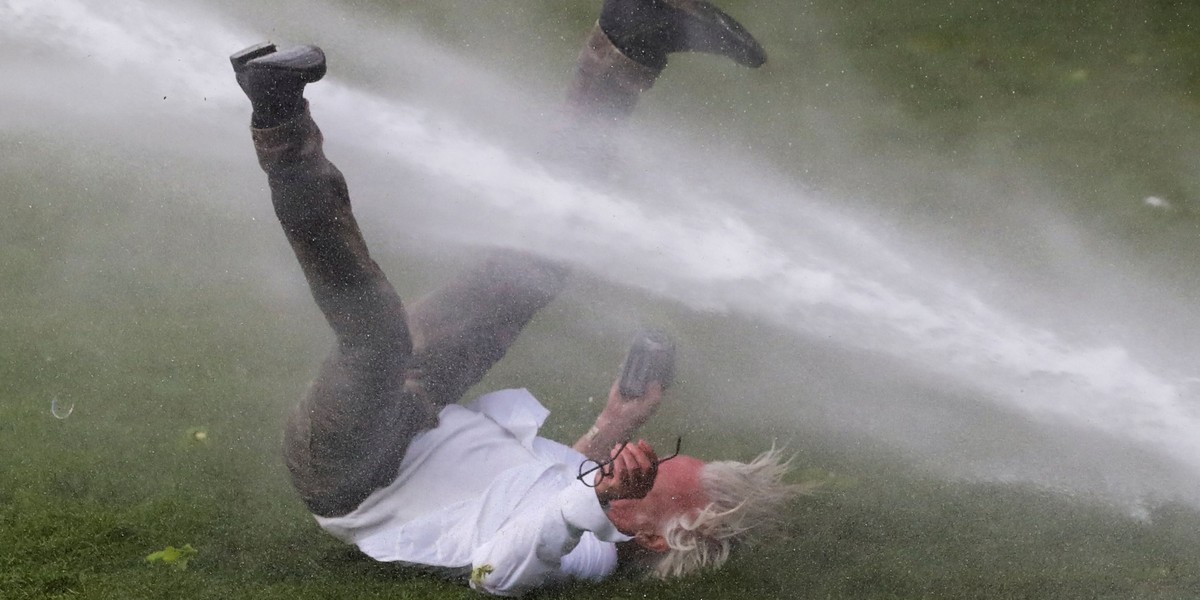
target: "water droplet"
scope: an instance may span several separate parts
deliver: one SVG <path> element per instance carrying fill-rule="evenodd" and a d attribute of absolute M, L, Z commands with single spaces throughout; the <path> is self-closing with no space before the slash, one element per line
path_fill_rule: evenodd
<path fill-rule="evenodd" d="M 1155 196 L 1147 196 L 1143 201 L 1145 205 L 1155 208 L 1164 209 L 1169 209 L 1173 207 L 1168 200 Z"/>
<path fill-rule="evenodd" d="M 206 444 L 209 440 L 209 435 L 205 427 L 193 427 L 187 430 L 187 439 L 193 443 Z"/>
<path fill-rule="evenodd" d="M 53 416 L 60 420 L 65 419 L 71 415 L 76 404 L 72 403 L 68 406 L 64 407 L 59 401 L 57 396 L 52 399 L 50 411 Z"/>

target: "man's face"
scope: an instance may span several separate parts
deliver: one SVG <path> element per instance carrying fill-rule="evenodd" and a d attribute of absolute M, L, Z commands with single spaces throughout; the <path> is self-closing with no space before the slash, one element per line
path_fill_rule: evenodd
<path fill-rule="evenodd" d="M 658 545 L 665 523 L 675 516 L 696 512 L 704 508 L 708 501 L 700 484 L 699 473 L 705 462 L 691 456 L 682 455 L 661 464 L 652 489 L 644 498 L 615 500 L 611 504 L 608 513 L 609 518 L 621 532 L 634 537 L 639 544 L 656 551 L 665 551 L 665 546 L 659 549 Z"/>

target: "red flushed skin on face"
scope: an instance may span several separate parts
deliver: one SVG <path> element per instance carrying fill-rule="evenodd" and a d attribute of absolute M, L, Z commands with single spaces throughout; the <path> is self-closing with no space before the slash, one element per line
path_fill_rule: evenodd
<path fill-rule="evenodd" d="M 697 512 L 704 508 L 708 502 L 701 485 L 699 475 L 704 462 L 691 456 L 681 455 L 660 465 L 653 487 L 645 497 L 640 499 L 623 499 L 612 501 L 607 515 L 618 530 L 627 535 L 634 536 L 640 544 L 646 545 L 644 539 L 650 536 L 661 536 L 665 523 L 675 516 Z"/>

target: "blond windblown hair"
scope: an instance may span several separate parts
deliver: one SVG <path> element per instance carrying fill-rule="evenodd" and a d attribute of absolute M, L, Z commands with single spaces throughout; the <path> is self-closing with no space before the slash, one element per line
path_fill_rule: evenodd
<path fill-rule="evenodd" d="M 785 483 L 783 479 L 789 468 L 792 458 L 784 458 L 782 450 L 773 446 L 748 463 L 729 461 L 714 461 L 703 466 L 700 473 L 700 482 L 710 503 L 698 513 L 676 516 L 666 523 L 663 535 L 670 549 L 653 565 L 653 575 L 663 579 L 685 575 L 702 569 L 719 567 L 728 559 L 732 548 L 753 538 L 772 533 L 779 528 L 782 510 L 787 503 L 798 496 L 809 492 L 812 486 Z"/>

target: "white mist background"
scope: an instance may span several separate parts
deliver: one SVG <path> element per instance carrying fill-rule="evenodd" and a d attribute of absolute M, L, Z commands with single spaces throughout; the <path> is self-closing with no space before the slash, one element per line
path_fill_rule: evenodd
<path fill-rule="evenodd" d="M 264 38 L 283 43 L 320 42 L 330 52 L 331 74 L 307 93 L 333 159 L 347 174 L 359 219 L 389 236 L 369 241 L 377 247 L 424 243 L 518 246 L 571 262 L 605 279 L 644 290 L 716 319 L 732 316 L 790 333 L 852 365 L 823 374 L 795 357 L 756 347 L 753 332 L 746 332 L 743 361 L 768 363 L 772 394 L 748 394 L 721 415 L 728 419 L 783 418 L 891 445 L 914 461 L 953 476 L 1030 483 L 1112 499 L 1130 505 L 1176 498 L 1200 505 L 1200 420 L 1190 295 L 1195 284 L 1170 285 L 1142 272 L 1121 251 L 1054 210 L 1054 191 L 1041 185 L 1034 165 L 1016 188 L 960 171 L 938 175 L 961 193 L 1014 208 L 979 215 L 1004 227 L 983 245 L 960 232 L 940 235 L 869 207 L 888 204 L 887 189 L 864 201 L 810 188 L 804 177 L 738 143 L 717 147 L 686 114 L 640 120 L 617 142 L 624 153 L 610 178 L 580 178 L 546 165 L 543 155 L 569 71 L 535 76 L 518 60 L 509 73 L 483 67 L 468 45 L 333 7 L 293 3 L 277 28 L 262 27 L 270 12 L 202 5 L 68 0 L 1 0 L 0 5 L 0 68 L 8 77 L 0 92 L 0 133 L 70 170 L 128 173 L 127 177 L 165 182 L 212 213 L 270 220 L 264 178 L 256 167 L 246 125 L 249 111 L 225 57 Z M 267 285 L 295 285 L 292 267 L 248 256 Z M 713 85 L 748 86 L 764 81 L 724 72 Z M 1077 275 L 1057 280 L 1029 265 L 1044 261 Z M 872 168 L 870 157 L 844 165 L 848 173 Z M 674 92 L 669 69 L 654 94 Z M 148 212 L 173 210 L 147 197 Z M 564 27 L 561 35 L 582 38 L 585 32 Z M 961 399 L 962 413 L 945 407 Z"/>

